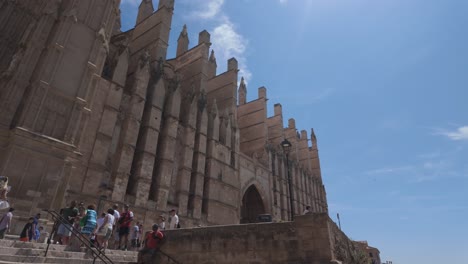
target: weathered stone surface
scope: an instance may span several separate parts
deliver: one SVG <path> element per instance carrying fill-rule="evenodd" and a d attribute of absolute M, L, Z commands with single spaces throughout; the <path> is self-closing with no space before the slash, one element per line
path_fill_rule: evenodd
<path fill-rule="evenodd" d="M 210 35 L 205 30 L 200 33 L 198 45 L 190 49 L 186 33 L 182 33 L 176 58 L 167 60 L 166 56 L 172 19 L 173 1 L 161 0 L 158 10 L 154 11 L 150 1 L 144 1 L 136 27 L 123 33 L 113 29 L 115 23 L 119 24 L 118 1 L 77 1 L 74 8 L 63 1 L 37 1 L 30 5 L 25 1 L 8 1 L 0 4 L 0 24 L 9 26 L 0 28 L 0 35 L 7 37 L 0 45 L 1 86 L 5 92 L 0 94 L 0 173 L 9 176 L 13 188 L 9 198 L 23 214 L 34 214 L 38 206 L 57 210 L 73 199 L 96 203 L 103 195 L 112 203 L 128 203 L 138 211 L 137 217 L 149 227 L 158 215 L 170 208 L 176 208 L 185 227 L 202 225 L 236 224 L 247 219 L 254 222 L 258 214 L 271 214 L 274 221 L 289 220 L 289 197 L 294 197 L 295 214 L 300 214 L 306 205 L 311 205 L 314 212 L 327 212 L 326 193 L 322 183 L 316 135 L 302 132 L 298 138 L 294 120 L 284 129 L 281 105 L 275 105 L 274 117 L 267 118 L 267 90 L 262 86 L 258 91 L 258 98 L 250 102 L 246 101 L 247 87 L 243 81 L 240 85 L 238 106 L 238 64 L 235 58 L 229 59 L 227 71 L 216 75 L 216 57 L 210 50 Z M 279 144 L 285 137 L 294 145 L 289 156 L 294 195 L 289 194 L 285 154 Z M 269 239 L 246 244 L 252 248 L 270 246 Z M 258 262 L 257 252 L 246 253 L 252 263 Z M 215 258 L 235 260 L 235 255 L 216 254 Z M 282 252 L 283 258 L 290 253 Z"/>
<path fill-rule="evenodd" d="M 256 263 L 260 264 L 275 263 L 328 264 L 335 260 L 350 264 L 362 264 L 367 263 L 354 257 L 361 252 L 345 235 L 338 230 L 327 214 L 312 214 L 304 216 L 298 216 L 294 222 L 276 223 L 269 223 L 229 226 L 205 227 L 167 231 L 167 235 L 172 239 L 161 249 L 165 254 L 170 256 L 180 263 L 216 263 L 220 264 L 229 263 Z M 351 247 L 341 249 L 346 256 L 342 257 L 336 255 L 337 245 L 347 244 Z M 171 263 L 159 259 L 158 263 Z"/>

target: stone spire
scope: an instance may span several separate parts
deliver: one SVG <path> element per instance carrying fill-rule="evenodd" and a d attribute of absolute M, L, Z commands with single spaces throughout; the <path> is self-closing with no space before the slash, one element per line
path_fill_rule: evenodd
<path fill-rule="evenodd" d="M 216 58 L 214 52 L 214 50 L 212 50 L 210 56 L 208 60 L 208 65 L 207 76 L 208 78 L 212 78 L 217 75 L 216 74 L 217 67 Z"/>
<path fill-rule="evenodd" d="M 211 53 L 209 58 L 209 62 L 214 64 L 217 65 L 216 60 L 215 54 L 213 49 L 212 51 L 211 49 Z"/>
<path fill-rule="evenodd" d="M 239 101 L 239 105 L 242 105 L 246 103 L 247 90 L 245 82 L 243 77 L 242 76 L 238 91 Z"/>
<path fill-rule="evenodd" d="M 176 56 L 178 57 L 179 56 L 186 52 L 188 49 L 189 44 L 189 40 L 188 36 L 187 29 L 186 25 L 184 24 L 183 28 L 179 36 L 178 40 Z"/>
<path fill-rule="evenodd" d="M 143 20 L 150 16 L 154 11 L 152 0 L 142 0 L 142 1 L 140 4 L 137 18 L 136 25 L 140 24 Z"/>
<path fill-rule="evenodd" d="M 311 131 L 311 135 L 312 147 L 316 149 L 317 149 L 317 141 L 316 136 L 314 132 L 314 130 L 312 127 Z"/>

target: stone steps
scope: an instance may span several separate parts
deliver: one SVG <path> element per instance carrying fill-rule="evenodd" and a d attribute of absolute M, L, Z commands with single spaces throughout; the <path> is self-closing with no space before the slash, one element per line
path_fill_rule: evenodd
<path fill-rule="evenodd" d="M 0 264 L 7 263 L 11 264 L 14 263 L 56 263 L 79 264 L 88 264 L 93 263 L 92 253 L 84 248 L 81 248 L 82 251 L 70 251 L 64 246 L 51 244 L 46 258 L 44 255 L 47 245 L 48 244 L 16 241 L 11 239 L 0 240 Z M 110 258 L 115 263 L 119 264 L 124 263 L 135 262 L 137 258 L 137 252 L 133 251 L 110 250 L 106 250 L 106 256 Z M 95 263 L 102 263 L 98 258 Z"/>

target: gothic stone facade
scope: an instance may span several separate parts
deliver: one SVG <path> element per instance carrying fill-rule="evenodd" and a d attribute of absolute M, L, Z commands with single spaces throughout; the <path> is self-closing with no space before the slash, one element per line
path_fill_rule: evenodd
<path fill-rule="evenodd" d="M 160 213 L 176 208 L 184 226 L 227 224 L 254 221 L 257 214 L 268 213 L 276 220 L 287 220 L 290 213 L 286 161 L 279 144 L 285 137 L 294 145 L 289 161 L 294 191 L 295 214 L 299 214 L 306 205 L 311 205 L 314 212 L 327 212 L 326 195 L 321 176 L 316 137 L 312 131 L 309 139 L 306 131 L 297 132 L 294 120 L 290 118 L 288 127 L 283 129 L 283 118 L 280 104 L 275 105 L 273 117 L 267 117 L 267 96 L 265 87 L 258 88 L 258 99 L 246 103 L 247 88 L 242 80 L 238 86 L 238 65 L 235 58 L 229 59 L 226 72 L 217 75 L 216 57 L 210 47 L 210 35 L 206 30 L 200 33 L 197 45 L 190 49 L 186 26 L 178 39 L 176 57 L 169 60 L 166 56 L 174 6 L 174 0 L 160 0 L 156 9 L 150 0 L 142 0 L 135 27 L 127 32 L 120 32 L 119 0 L 17 0 L 0 2 L 0 173 L 9 177 L 13 187 L 10 197 L 19 214 L 31 215 L 41 208 L 59 209 L 73 199 L 97 203 L 103 206 L 116 202 L 130 204 L 139 219 L 149 225 Z"/>

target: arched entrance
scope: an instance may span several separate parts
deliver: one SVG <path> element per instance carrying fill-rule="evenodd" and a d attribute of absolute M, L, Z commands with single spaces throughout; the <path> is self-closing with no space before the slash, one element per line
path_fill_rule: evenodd
<path fill-rule="evenodd" d="M 265 213 L 265 208 L 260 194 L 255 186 L 251 185 L 247 190 L 244 195 L 242 200 L 241 215 L 241 223 L 252 223 L 256 222 L 257 216 Z"/>

